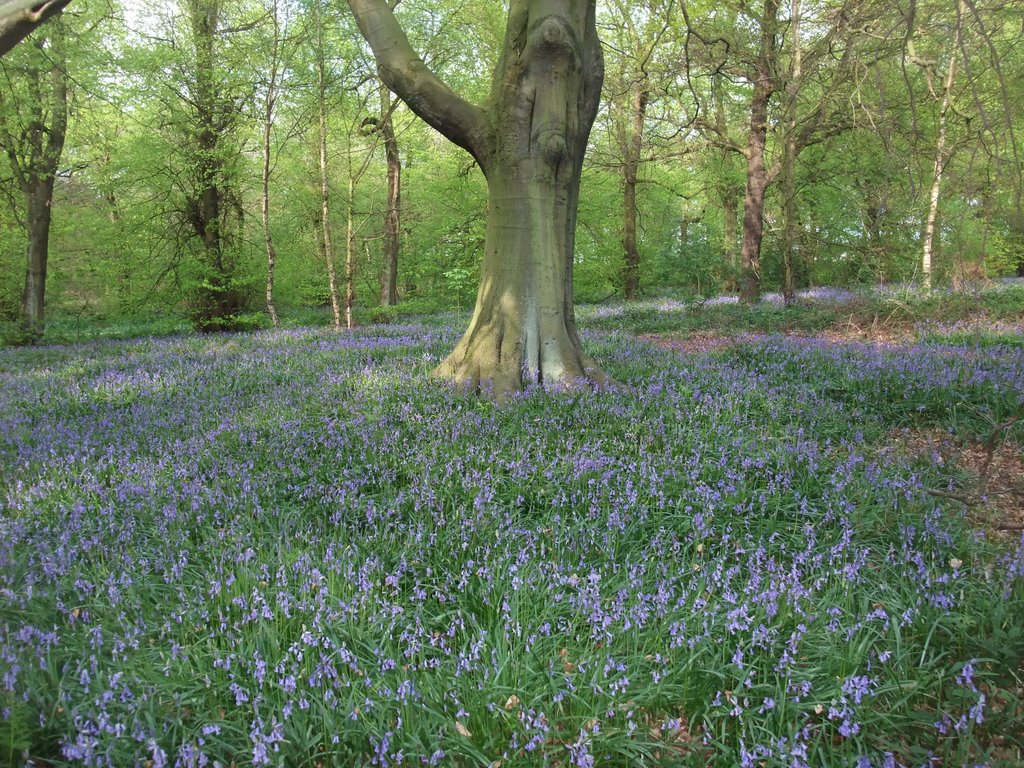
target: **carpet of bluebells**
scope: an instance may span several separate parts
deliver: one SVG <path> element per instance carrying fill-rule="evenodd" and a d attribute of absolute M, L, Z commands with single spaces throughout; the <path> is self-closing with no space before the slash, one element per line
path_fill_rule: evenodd
<path fill-rule="evenodd" d="M 882 449 L 892 430 L 922 426 L 979 435 L 1017 409 L 1024 398 L 1024 352 L 1020 347 L 925 344 L 906 350 L 754 336 L 706 354 L 676 354 L 611 331 L 586 335 L 587 348 L 620 383 L 612 390 L 528 394 L 499 409 L 425 375 L 458 336 L 454 328 L 407 325 L 365 329 L 349 334 L 304 330 L 0 351 L 0 764 L 47 766 L 626 766 L 931 766 L 1019 764 L 1024 742 L 1020 661 L 1024 652 L 1024 544 L 983 534 L 956 503 L 926 492 L 949 481 L 935 466 Z"/>

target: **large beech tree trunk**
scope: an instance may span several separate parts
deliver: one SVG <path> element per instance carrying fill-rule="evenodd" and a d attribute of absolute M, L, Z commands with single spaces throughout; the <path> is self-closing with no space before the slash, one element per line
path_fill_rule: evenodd
<path fill-rule="evenodd" d="M 573 314 L 572 267 L 582 162 L 590 129 L 596 116 L 603 74 L 603 60 L 596 32 L 594 0 L 511 0 L 503 52 L 495 71 L 490 99 L 482 107 L 464 100 L 433 75 L 414 52 L 384 0 L 348 0 L 361 30 L 373 48 L 382 79 L 422 118 L 474 156 L 487 178 L 489 197 L 485 250 L 475 311 L 465 335 L 434 374 L 487 393 L 498 401 L 530 384 L 567 384 L 584 380 L 601 383 L 607 379 L 582 349 Z"/>

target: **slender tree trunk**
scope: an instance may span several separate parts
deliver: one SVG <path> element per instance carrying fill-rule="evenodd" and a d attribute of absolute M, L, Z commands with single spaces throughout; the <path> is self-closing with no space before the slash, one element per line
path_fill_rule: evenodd
<path fill-rule="evenodd" d="M 866 205 L 863 219 L 868 243 L 869 265 L 875 281 L 881 283 L 884 279 L 884 270 L 883 266 L 884 246 L 882 234 L 882 213 L 878 205 L 871 201 Z"/>
<path fill-rule="evenodd" d="M 1024 278 L 1024 254 L 1019 254 L 1018 258 L 1016 274 L 1019 278 Z M 1019 231 L 1019 238 L 1024 241 L 1024 225 L 1021 225 Z"/>
<path fill-rule="evenodd" d="M 623 240 L 625 256 L 624 275 L 624 292 L 626 300 L 632 300 L 637 297 L 640 281 L 640 258 L 637 242 L 637 190 L 638 174 L 643 137 L 644 122 L 649 95 L 644 85 L 640 84 L 634 90 L 631 106 L 631 133 L 624 138 L 625 159 L 622 166 L 624 199 L 624 235 Z"/>
<path fill-rule="evenodd" d="M 26 193 L 27 215 L 26 227 L 28 236 L 26 280 L 23 297 L 23 328 L 25 332 L 34 337 L 42 336 L 45 324 L 45 292 L 54 184 L 53 175 L 46 178 L 32 180 Z"/>
<path fill-rule="evenodd" d="M 347 194 L 346 219 L 346 242 L 345 283 L 346 287 L 345 298 L 345 320 L 346 328 L 350 330 L 354 328 L 353 309 L 355 297 L 354 282 L 355 234 L 354 211 L 355 201 L 355 180 L 350 167 Z"/>
<path fill-rule="evenodd" d="M 769 101 L 776 88 L 771 69 L 775 51 L 775 29 L 778 11 L 778 0 L 764 0 L 764 17 L 761 21 L 762 39 L 755 74 L 754 90 L 750 110 L 751 117 L 750 130 L 746 152 L 747 168 L 747 178 L 744 208 L 743 240 L 741 252 L 742 268 L 740 292 L 740 299 L 745 303 L 751 304 L 756 302 L 760 294 L 760 256 L 763 232 L 764 201 L 768 180 L 765 158 Z"/>
<path fill-rule="evenodd" d="M 951 53 L 947 69 L 943 94 L 938 119 L 938 132 L 932 184 L 929 197 L 929 205 L 923 239 L 922 260 L 922 275 L 925 288 L 932 288 L 932 272 L 935 247 L 935 238 L 942 179 L 946 161 L 947 125 L 947 114 L 949 109 L 954 81 L 958 53 L 954 49 Z"/>
<path fill-rule="evenodd" d="M 728 270 L 727 286 L 729 290 L 737 290 L 737 277 L 739 273 L 736 248 L 738 227 L 737 214 L 739 191 L 734 181 L 732 172 L 734 167 L 733 153 L 730 148 L 722 146 L 720 158 L 723 177 L 718 181 L 723 215 L 722 263 Z M 716 120 L 715 131 L 724 141 L 728 136 L 728 125 L 726 121 L 724 99 L 721 90 L 720 77 L 712 77 L 711 87 Z"/>
<path fill-rule="evenodd" d="M 326 105 L 326 64 L 324 60 L 323 39 L 318 36 L 317 69 L 319 134 L 318 139 L 318 154 L 320 178 L 321 216 L 323 252 L 326 262 L 334 328 L 341 330 L 342 324 L 341 304 L 339 295 L 334 250 L 331 236 L 329 166 L 328 161 L 328 139 Z M 322 36 L 322 29 L 318 24 L 318 34 Z"/>
<path fill-rule="evenodd" d="M 630 175 L 629 171 L 624 165 L 624 229 L 623 240 L 625 255 L 625 260 L 623 274 L 623 284 L 624 296 L 626 300 L 634 300 L 637 296 L 639 285 L 639 255 L 637 244 L 636 222 L 637 218 L 636 189 L 636 175 Z"/>
<path fill-rule="evenodd" d="M 330 196 L 326 139 L 326 120 L 325 116 L 321 110 L 320 121 L 320 131 L 319 154 L 321 198 L 321 223 L 322 227 L 321 238 L 323 252 L 327 267 L 329 289 L 334 327 L 339 330 L 342 326 L 341 307 L 339 293 L 334 251 L 331 236 L 330 211 Z"/>
<path fill-rule="evenodd" d="M 783 294 L 785 306 L 790 306 L 795 302 L 794 263 L 797 257 L 798 227 L 799 227 L 796 196 L 796 176 L 798 99 L 801 85 L 802 69 L 802 51 L 800 37 L 801 5 L 799 0 L 791 0 L 791 13 L 790 30 L 792 45 L 792 59 L 786 91 L 786 137 L 781 167 L 783 204 L 783 233 L 782 244 L 784 275 Z"/>
<path fill-rule="evenodd" d="M 243 299 L 235 285 L 235 263 L 226 249 L 229 216 L 230 182 L 227 178 L 223 139 L 233 126 L 233 115 L 226 109 L 223 85 L 217 78 L 217 42 L 222 38 L 222 0 L 190 0 L 185 4 L 191 29 L 194 52 L 194 81 L 191 86 L 190 102 L 195 115 L 194 135 L 190 130 L 187 140 L 195 142 L 194 170 L 195 182 L 188 204 L 193 231 L 202 245 L 201 265 L 203 269 L 203 279 L 196 292 L 195 323 L 200 330 L 208 332 L 227 330 L 233 327 Z"/>
<path fill-rule="evenodd" d="M 803 263 L 806 269 L 806 284 L 809 289 L 813 289 L 816 283 L 815 266 L 817 259 L 817 251 L 819 239 L 813 211 L 809 211 L 802 217 L 801 226 L 801 236 Z"/>
<path fill-rule="evenodd" d="M 680 254 L 685 255 L 688 249 L 688 233 L 690 220 L 689 209 L 689 201 L 684 198 L 681 205 L 680 218 Z"/>
<path fill-rule="evenodd" d="M 397 284 L 400 243 L 401 180 L 401 162 L 397 139 L 392 118 L 393 109 L 388 88 L 382 83 L 380 88 L 381 114 L 381 128 L 387 164 L 387 180 L 386 207 L 383 234 L 383 266 L 381 300 L 382 306 L 394 306 L 399 301 Z"/>
<path fill-rule="evenodd" d="M 119 249 L 116 292 L 121 309 L 126 311 L 131 305 L 132 274 L 130 254 L 125 251 Z M 113 189 L 109 189 L 103 196 L 108 208 L 107 216 L 112 225 L 118 226 L 122 223 L 119 207 L 119 201 Z M 103 158 L 104 165 L 108 167 L 113 160 L 108 151 Z"/>
<path fill-rule="evenodd" d="M 736 247 L 738 227 L 738 220 L 737 209 L 739 196 L 736 187 L 728 183 L 722 190 L 723 224 L 723 263 L 729 266 L 729 283 L 731 288 L 735 290 L 736 286 L 736 276 L 738 272 L 738 252 Z"/>
<path fill-rule="evenodd" d="M 265 294 L 267 311 L 275 328 L 279 326 L 279 319 L 274 300 L 274 283 L 276 260 L 276 254 L 270 224 L 271 139 L 275 104 L 280 35 L 277 0 L 273 0 L 271 13 L 274 30 L 271 58 L 271 66 L 264 105 L 261 214 L 267 263 L 267 277 Z"/>

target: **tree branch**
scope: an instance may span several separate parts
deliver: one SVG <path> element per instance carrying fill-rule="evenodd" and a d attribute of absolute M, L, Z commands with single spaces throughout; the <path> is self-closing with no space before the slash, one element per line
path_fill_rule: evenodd
<path fill-rule="evenodd" d="M 0 57 L 5 54 L 35 29 L 53 16 L 59 13 L 69 4 L 70 0 L 51 0 L 41 3 L 36 0 L 0 0 Z"/>
<path fill-rule="evenodd" d="M 372 49 L 381 79 L 395 93 L 421 118 L 455 144 L 467 150 L 484 169 L 490 149 L 490 131 L 483 111 L 457 94 L 431 71 L 413 49 L 386 0 L 347 0 L 360 30 Z"/>

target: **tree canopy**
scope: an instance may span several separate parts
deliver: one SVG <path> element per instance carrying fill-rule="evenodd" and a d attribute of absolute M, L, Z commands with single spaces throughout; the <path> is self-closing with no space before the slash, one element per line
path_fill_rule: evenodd
<path fill-rule="evenodd" d="M 250 327 L 331 306 L 340 325 L 390 317 L 405 307 L 478 309 L 473 328 L 446 373 L 472 386 L 497 378 L 513 389 L 532 381 L 587 377 L 593 362 L 580 355 L 571 316 L 572 303 L 659 294 L 709 294 L 741 287 L 747 301 L 777 289 L 788 298 L 809 285 L 920 281 L 964 285 L 1024 271 L 1021 143 L 1024 61 L 1016 3 L 918 0 L 906 8 L 844 0 L 686 3 L 468 2 L 459 5 L 354 1 L 350 7 L 305 0 L 202 0 L 122 5 L 114 0 L 39 3 L 5 0 L 0 7 L 4 163 L 0 164 L 0 317 L 39 336 L 48 321 L 26 318 L 27 252 L 42 253 L 31 200 L 49 200 L 48 266 L 37 303 L 55 318 L 159 317 L 208 329 Z M 52 177 L 52 194 L 25 195 L 25 169 L 63 132 L 66 136 L 51 173 L 38 164 L 40 183 Z M 67 128 L 53 130 L 55 83 L 66 78 Z M 517 263 L 509 251 L 563 253 L 553 267 Z M 552 329 L 524 317 L 562 317 Z M 56 46 L 57 14 L 67 32 Z M 544 348 L 562 360 L 544 366 Z M 538 298 L 555 285 L 563 295 Z"/>

